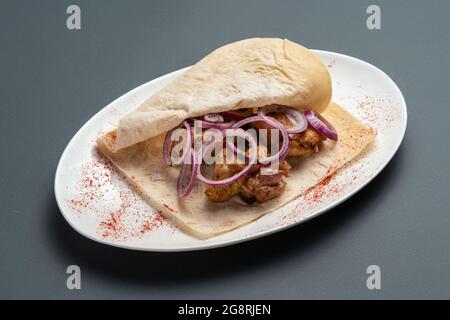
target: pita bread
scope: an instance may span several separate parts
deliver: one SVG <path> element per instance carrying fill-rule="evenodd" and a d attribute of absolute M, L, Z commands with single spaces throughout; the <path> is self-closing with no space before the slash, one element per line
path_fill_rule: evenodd
<path fill-rule="evenodd" d="M 324 65 L 307 49 L 288 40 L 276 39 L 248 39 L 224 46 L 211 53 L 174 81 L 152 96 L 133 112 L 121 119 L 118 128 L 101 137 L 97 142 L 98 147 L 127 178 L 132 185 L 139 191 L 152 207 L 160 211 L 182 229 L 198 238 L 207 238 L 225 233 L 244 225 L 284 205 L 332 174 L 363 151 L 375 138 L 375 130 L 366 127 L 341 107 L 330 101 L 332 92 L 330 76 Z M 278 197 L 264 203 L 246 204 L 236 196 L 223 203 L 210 202 L 205 195 L 205 185 L 197 181 L 192 193 L 186 199 L 178 199 L 176 187 L 179 169 L 168 166 L 163 162 L 162 153 L 164 136 L 167 131 L 179 125 L 184 119 L 201 115 L 245 108 L 266 106 L 272 104 L 286 105 L 301 110 L 314 110 L 323 114 L 336 128 L 339 138 L 337 142 L 325 140 L 319 152 L 307 158 L 287 160 L 294 166 L 286 180 L 287 184 L 284 193 Z"/>
<path fill-rule="evenodd" d="M 165 132 L 181 123 L 184 119 L 201 115 L 245 108 L 277 104 L 285 105 L 303 110 L 307 109 L 322 112 L 331 100 L 331 80 L 327 70 L 317 57 L 304 47 L 285 39 L 254 38 L 232 43 L 215 50 L 197 63 L 173 82 L 152 96 L 133 112 L 121 119 L 117 129 L 117 137 L 111 147 L 114 152 Z"/>
<path fill-rule="evenodd" d="M 187 198 L 180 200 L 177 196 L 177 179 L 180 169 L 167 166 L 162 160 L 162 149 L 164 134 L 157 136 L 114 153 L 107 146 L 107 136 L 100 140 L 98 144 L 99 148 L 128 179 L 131 184 L 139 191 L 152 207 L 160 211 L 180 228 L 190 234 L 200 238 L 208 238 L 225 233 L 244 225 L 282 206 L 300 195 L 327 177 L 333 174 L 346 163 L 354 158 L 366 148 L 375 138 L 375 131 L 363 125 L 349 113 L 335 103 L 331 103 L 323 114 L 335 127 L 340 138 L 337 143 L 327 140 L 323 143 L 319 152 L 307 158 L 299 159 L 287 159 L 294 166 L 286 179 L 286 189 L 282 195 L 267 202 L 249 205 L 240 200 L 237 196 L 223 203 L 210 202 L 205 195 L 205 185 L 197 181 L 192 193 Z"/>

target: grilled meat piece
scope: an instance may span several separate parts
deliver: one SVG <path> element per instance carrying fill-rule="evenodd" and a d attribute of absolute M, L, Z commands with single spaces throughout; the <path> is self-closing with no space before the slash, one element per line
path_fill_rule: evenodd
<path fill-rule="evenodd" d="M 284 126 L 287 128 L 291 128 L 293 126 L 291 122 L 285 113 L 270 113 L 269 115 L 273 118 L 277 120 L 279 122 Z"/>
<path fill-rule="evenodd" d="M 288 175 L 292 167 L 286 160 L 279 163 L 278 171 L 273 174 L 261 174 L 260 172 L 252 174 L 252 176 L 245 180 L 241 187 L 240 196 L 246 202 L 250 204 L 256 201 L 262 203 L 281 195 L 285 189 L 286 183 L 283 178 Z M 266 170 L 272 170 L 269 168 L 263 168 Z"/>
<path fill-rule="evenodd" d="M 284 176 L 288 176 L 290 171 L 292 168 L 292 166 L 285 160 L 281 161 L 278 166 L 270 167 L 261 167 L 260 173 L 261 173 L 264 175 L 274 175 L 280 173 L 284 175 Z"/>
<path fill-rule="evenodd" d="M 288 175 L 292 167 L 285 159 L 279 163 L 278 171 L 273 172 L 273 174 L 261 174 L 261 165 L 253 165 L 249 176 L 243 177 L 229 185 L 225 186 L 206 186 L 206 195 L 210 201 L 217 202 L 227 201 L 236 194 L 240 194 L 241 198 L 248 203 L 252 203 L 256 201 L 263 203 L 280 195 L 285 191 L 286 183 L 283 177 Z M 317 150 L 318 146 L 324 138 L 315 131 L 312 127 L 308 127 L 304 132 L 290 135 L 291 139 L 289 151 L 288 155 L 299 156 L 306 156 Z M 232 176 L 244 169 L 245 164 L 225 164 L 215 164 L 213 170 L 213 180 L 222 180 Z M 282 113 L 273 113 L 269 114 L 289 129 L 292 125 L 288 117 Z M 266 148 L 258 146 L 258 158 L 267 156 L 268 152 Z M 267 128 L 263 122 L 251 124 L 257 128 Z M 251 154 L 252 150 L 248 150 L 247 155 Z M 264 170 L 272 170 L 269 168 L 264 168 Z"/>
<path fill-rule="evenodd" d="M 327 138 L 317 132 L 314 128 L 309 125 L 305 131 L 298 133 L 290 135 L 290 143 L 288 152 L 288 156 L 306 157 L 318 151 L 320 144 Z"/>
<path fill-rule="evenodd" d="M 278 170 L 279 168 L 280 173 L 285 174 L 283 175 L 288 176 L 290 171 L 292 168 L 292 167 L 286 160 L 282 160 L 284 161 L 280 162 L 279 166 Z"/>
<path fill-rule="evenodd" d="M 327 138 L 317 132 L 310 124 L 307 128 L 304 132 L 294 134 L 290 134 L 290 143 L 289 147 L 288 156 L 302 157 L 306 157 L 318 151 L 321 143 Z M 269 116 L 275 119 L 287 128 L 291 128 L 292 124 L 290 120 L 286 114 L 282 113 L 268 113 Z M 263 123 L 264 122 L 258 123 L 258 122 L 253 125 L 256 128 L 267 128 L 267 124 Z M 270 142 L 270 131 L 268 131 L 268 145 Z"/>
<path fill-rule="evenodd" d="M 278 196 L 282 194 L 285 189 L 286 183 L 283 179 L 284 173 L 278 173 L 273 175 L 266 175 L 256 174 L 255 176 L 248 178 L 242 186 L 241 194 L 241 198 L 248 203 L 254 202 L 255 200 L 261 203 L 265 202 Z"/>
<path fill-rule="evenodd" d="M 290 134 L 290 143 L 288 152 L 288 156 L 305 157 L 317 152 L 321 144 L 321 143 L 327 138 L 317 132 L 310 124 L 304 132 L 294 134 Z M 291 128 L 292 125 L 288 117 L 284 114 L 279 113 L 277 114 L 273 114 L 272 116 L 287 128 Z"/>
<path fill-rule="evenodd" d="M 223 202 L 229 200 L 233 196 L 239 193 L 241 190 L 242 185 L 246 177 L 242 177 L 231 184 L 223 186 L 207 186 L 205 193 L 207 197 L 210 201 L 217 202 Z M 213 180 L 222 180 L 230 177 L 234 175 L 240 171 L 245 167 L 245 164 L 227 164 L 215 164 L 213 170 Z"/>
<path fill-rule="evenodd" d="M 226 201 L 232 197 L 240 192 L 243 182 L 245 182 L 246 176 L 239 179 L 228 185 L 222 186 L 207 186 L 205 193 L 207 197 L 210 201 L 217 202 L 222 202 Z M 226 163 L 227 158 L 228 157 L 224 156 L 224 163 L 220 164 L 214 164 L 212 178 L 214 180 L 222 180 L 230 177 L 234 175 L 243 170 L 246 166 L 246 164 L 242 164 L 232 163 L 230 164 Z M 267 155 L 267 149 L 261 146 L 258 149 L 258 156 L 263 156 Z M 251 167 L 251 172 L 255 172 L 259 170 L 260 165 L 256 164 Z M 250 156 L 252 151 L 249 149 L 246 153 Z M 222 151 L 225 152 L 225 149 Z M 233 160 L 236 161 L 236 158 Z"/>
<path fill-rule="evenodd" d="M 215 202 L 223 202 L 228 200 L 235 195 L 241 193 L 242 198 L 247 201 L 256 201 L 263 202 L 277 196 L 283 192 L 285 183 L 281 178 L 288 175 L 291 168 L 290 164 L 284 159 L 279 165 L 278 172 L 272 175 L 264 175 L 260 174 L 261 165 L 253 165 L 251 171 L 252 177 L 245 176 L 226 186 L 207 186 L 205 193 L 209 200 Z M 222 180 L 231 177 L 245 168 L 246 164 L 230 164 L 224 163 L 222 164 L 214 164 L 212 178 L 214 180 Z M 258 151 L 259 156 L 264 155 L 268 152 L 259 146 Z M 249 182 L 250 178 L 255 180 L 253 182 Z M 250 184 L 246 187 L 243 187 L 248 183 Z M 247 150 L 247 153 L 252 152 Z"/>

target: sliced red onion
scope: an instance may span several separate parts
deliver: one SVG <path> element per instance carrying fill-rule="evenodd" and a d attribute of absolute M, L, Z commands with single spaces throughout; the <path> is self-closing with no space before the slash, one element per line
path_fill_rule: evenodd
<path fill-rule="evenodd" d="M 208 122 L 213 123 L 223 123 L 224 121 L 224 119 L 222 115 L 214 113 L 215 114 L 209 114 L 204 116 L 203 119 Z"/>
<path fill-rule="evenodd" d="M 270 113 L 275 112 L 282 113 L 286 114 L 286 115 L 293 124 L 293 128 L 287 128 L 287 133 L 299 133 L 305 131 L 308 125 L 308 121 L 303 113 L 296 109 L 285 106 L 279 105 L 271 105 L 262 108 L 258 111 L 258 115 L 266 116 Z"/>
<path fill-rule="evenodd" d="M 166 164 L 170 166 L 172 164 L 170 155 L 171 145 L 172 143 L 171 136 L 174 131 L 180 127 L 176 127 L 168 131 L 166 134 L 163 145 L 163 159 Z"/>
<path fill-rule="evenodd" d="M 178 197 L 184 198 L 189 195 L 192 191 L 200 169 L 200 163 L 197 158 L 197 154 L 196 154 L 191 146 L 188 153 L 192 160 L 192 163 L 183 163 L 178 177 L 177 184 L 177 191 Z"/>
<path fill-rule="evenodd" d="M 331 123 L 327 120 L 321 115 L 320 114 L 313 111 L 305 111 L 305 115 L 308 121 L 311 125 L 313 127 L 321 134 L 332 140 L 337 141 L 338 139 L 337 131 L 336 130 Z"/>
<path fill-rule="evenodd" d="M 203 129 L 204 128 L 212 128 L 222 130 L 224 130 L 232 127 L 232 126 L 235 122 L 233 121 L 225 123 L 214 123 L 206 121 L 201 120 L 197 120 L 194 122 L 200 122 Z"/>
<path fill-rule="evenodd" d="M 288 153 L 289 143 L 289 136 L 286 128 L 279 122 L 273 118 L 260 115 L 249 117 L 234 124 L 232 128 L 238 128 L 249 123 L 261 121 L 264 122 L 273 128 L 278 129 L 281 133 L 283 139 L 283 143 L 280 149 L 276 154 L 269 157 L 266 157 L 264 161 L 258 160 L 263 165 L 270 165 L 275 164 L 285 159 Z M 244 155 L 248 160 L 248 156 L 243 154 L 243 152 L 235 147 L 234 144 L 227 141 L 227 143 L 237 154 Z"/>
<path fill-rule="evenodd" d="M 171 155 L 172 135 L 174 131 L 180 128 L 180 126 L 178 126 L 168 131 L 166 135 L 163 146 L 163 158 L 166 164 L 170 166 L 172 163 Z M 189 153 L 190 153 L 190 148 L 192 144 L 192 134 L 190 126 L 187 121 L 184 121 L 183 124 L 185 126 L 186 130 L 186 139 L 185 144 L 183 148 L 183 153 L 179 161 L 178 162 L 174 164 L 184 163 L 187 158 Z"/>
<path fill-rule="evenodd" d="M 197 178 L 200 181 L 206 184 L 213 186 L 223 186 L 231 184 L 242 177 L 249 173 L 252 167 L 257 161 L 257 156 L 256 151 L 249 160 L 247 166 L 241 171 L 237 173 L 231 177 L 221 180 L 212 180 L 204 177 L 200 170 L 198 171 Z M 243 129 L 236 128 L 234 129 L 228 129 L 226 133 L 227 136 L 235 136 L 242 137 L 248 141 L 251 149 L 256 150 L 257 144 L 252 135 L 244 131 Z M 207 146 L 208 149 L 214 145 L 214 143 L 212 143 Z M 205 154 L 205 149 L 201 155 Z"/>

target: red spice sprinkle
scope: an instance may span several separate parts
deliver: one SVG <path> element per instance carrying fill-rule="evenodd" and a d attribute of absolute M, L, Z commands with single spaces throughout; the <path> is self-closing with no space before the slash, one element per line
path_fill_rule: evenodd
<path fill-rule="evenodd" d="M 298 203 L 294 209 L 286 215 L 283 215 L 278 223 L 285 225 L 302 220 L 302 213 L 310 213 L 312 208 L 316 207 L 330 199 L 335 199 L 354 186 L 359 184 L 366 179 L 369 172 L 366 172 L 365 167 L 367 165 L 366 150 L 357 158 L 358 162 L 344 165 L 343 170 L 350 167 L 350 172 L 351 176 L 346 179 L 328 177 L 315 186 L 306 191 L 300 198 Z M 353 114 L 370 128 L 364 129 L 351 137 L 358 141 L 368 134 L 372 134 L 376 132 L 381 133 L 392 125 L 396 123 L 401 115 L 401 110 L 398 103 L 395 103 L 388 98 L 380 98 L 366 95 L 364 96 L 339 96 L 335 101 L 344 106 L 354 106 Z M 357 85 L 358 92 L 364 90 L 363 85 Z M 332 173 L 337 168 L 330 168 L 328 173 Z M 343 148 L 353 148 L 349 145 L 342 145 Z M 332 67 L 334 63 L 330 62 L 328 67 Z"/>
<path fill-rule="evenodd" d="M 159 212 L 155 212 L 149 208 L 143 200 L 126 184 L 124 179 L 107 158 L 98 152 L 94 151 L 91 159 L 84 164 L 81 169 L 81 179 L 78 186 L 78 190 L 74 198 L 66 200 L 66 202 L 74 212 L 80 215 L 95 215 L 98 219 L 97 233 L 102 237 L 122 241 L 132 238 L 142 238 L 144 234 L 164 225 L 172 230 L 171 225 Z"/>
<path fill-rule="evenodd" d="M 332 176 L 328 176 L 316 185 L 308 190 L 305 194 L 304 196 L 308 199 L 310 203 L 312 202 L 316 203 L 321 201 L 320 200 L 326 195 L 326 187 L 330 182 L 332 178 Z"/>
<path fill-rule="evenodd" d="M 140 234 L 144 234 L 162 225 L 166 220 L 166 218 L 162 215 L 160 213 L 156 213 L 150 220 L 144 221 L 140 230 Z"/>
<path fill-rule="evenodd" d="M 108 237 L 119 238 L 121 232 L 123 228 L 120 223 L 120 220 L 122 213 L 111 213 L 111 214 L 110 218 L 104 221 L 100 222 L 99 227 L 103 229 L 102 236 L 102 237 L 106 238 Z"/>

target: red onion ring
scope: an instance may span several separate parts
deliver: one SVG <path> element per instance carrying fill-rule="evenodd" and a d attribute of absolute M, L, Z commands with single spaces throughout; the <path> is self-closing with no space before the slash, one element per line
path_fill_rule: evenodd
<path fill-rule="evenodd" d="M 180 128 L 180 126 L 178 126 L 167 132 L 167 133 L 164 140 L 163 149 L 163 158 L 166 164 L 170 166 L 172 165 L 172 161 L 170 153 L 171 151 L 172 138 L 172 134 L 175 130 Z M 186 140 L 185 145 L 183 148 L 183 153 L 179 161 L 174 164 L 184 163 L 190 152 L 190 148 L 192 144 L 192 134 L 190 126 L 187 121 L 184 121 L 183 124 L 185 126 L 186 130 Z"/>
<path fill-rule="evenodd" d="M 171 166 L 172 162 L 171 163 L 170 150 L 172 142 L 171 137 L 171 136 L 174 131 L 179 128 L 179 126 L 177 127 L 172 129 L 167 132 L 164 140 L 163 147 L 163 159 L 165 163 L 169 166 Z"/>
<path fill-rule="evenodd" d="M 258 161 L 263 165 L 270 165 L 275 164 L 285 159 L 288 153 L 289 143 L 289 136 L 286 128 L 279 122 L 277 120 L 266 116 L 258 115 L 256 116 L 248 117 L 234 124 L 231 128 L 238 128 L 249 123 L 253 122 L 262 121 L 266 123 L 270 126 L 280 131 L 283 139 L 283 143 L 279 151 L 275 155 L 268 157 L 267 156 L 265 161 Z M 234 144 L 227 141 L 227 144 L 231 147 L 233 151 L 242 155 L 243 155 L 243 152 L 235 147 Z M 245 154 L 246 159 L 249 158 Z"/>
<path fill-rule="evenodd" d="M 308 122 L 304 114 L 298 110 L 290 107 L 279 105 L 271 105 L 262 108 L 258 111 L 258 115 L 265 116 L 268 114 L 273 112 L 284 113 L 294 125 L 292 128 L 287 128 L 287 132 L 292 134 L 295 133 L 299 133 L 305 131 L 308 125 Z"/>
<path fill-rule="evenodd" d="M 321 115 L 320 114 L 313 111 L 305 111 L 305 115 L 308 121 L 311 125 L 315 129 L 321 134 L 334 141 L 337 141 L 338 139 L 337 131 L 336 130 L 331 123 L 327 120 Z"/>
<path fill-rule="evenodd" d="M 204 115 L 203 119 L 208 122 L 213 123 L 223 123 L 224 121 L 224 119 L 222 115 L 215 113 L 211 114 Z"/>
<path fill-rule="evenodd" d="M 204 128 L 211 128 L 215 129 L 224 130 L 232 127 L 232 126 L 235 122 L 233 121 L 225 123 L 214 123 L 202 120 L 196 120 L 195 122 L 199 121 L 201 123 L 201 127 Z"/>
<path fill-rule="evenodd" d="M 223 186 L 231 184 L 248 173 L 257 160 L 257 156 L 256 151 L 249 160 L 249 162 L 245 168 L 231 177 L 221 180 L 212 180 L 204 177 L 200 170 L 198 170 L 197 177 L 198 180 L 206 184 L 213 186 Z M 242 137 L 248 141 L 249 141 L 250 147 L 256 150 L 257 146 L 257 142 L 254 139 L 252 135 L 239 128 L 232 129 L 228 129 L 225 136 L 238 136 Z M 208 145 L 207 144 L 206 149 L 216 144 L 212 143 Z M 202 156 L 205 154 L 206 150 L 203 150 Z"/>
<path fill-rule="evenodd" d="M 191 146 L 188 153 L 192 158 L 192 164 L 184 163 L 182 164 L 179 176 L 177 182 L 177 193 L 179 197 L 184 198 L 189 195 L 192 191 L 200 169 L 200 163 L 197 158 L 197 154 L 196 154 Z M 189 168 L 191 173 L 189 176 Z"/>

